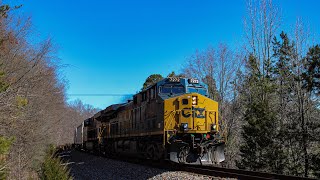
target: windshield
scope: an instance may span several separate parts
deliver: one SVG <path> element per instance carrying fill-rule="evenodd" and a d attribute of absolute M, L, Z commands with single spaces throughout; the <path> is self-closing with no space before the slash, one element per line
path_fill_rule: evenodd
<path fill-rule="evenodd" d="M 191 93 L 195 92 L 203 95 L 207 95 L 207 90 L 203 88 L 188 88 L 188 91 Z"/>
<path fill-rule="evenodd" d="M 160 93 L 171 93 L 175 94 L 184 93 L 184 88 L 181 86 L 164 86 L 160 87 Z"/>

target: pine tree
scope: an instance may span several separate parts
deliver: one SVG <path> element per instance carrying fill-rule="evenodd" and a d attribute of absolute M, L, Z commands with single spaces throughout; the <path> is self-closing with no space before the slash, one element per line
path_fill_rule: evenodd
<path fill-rule="evenodd" d="M 60 158 L 56 157 L 55 156 L 55 150 L 54 146 L 50 146 L 44 159 L 42 166 L 40 177 L 43 180 L 70 180 L 72 179 L 69 174 L 69 170 L 68 170 L 67 166 L 60 164 L 62 163 Z"/>
<path fill-rule="evenodd" d="M 272 109 L 271 96 L 275 89 L 269 75 L 265 75 L 260 72 L 257 59 L 252 55 L 250 55 L 247 62 L 248 73 L 246 77 L 245 84 L 247 91 L 244 95 L 246 99 L 248 99 L 245 105 L 245 109 L 244 122 L 242 134 L 243 140 L 240 150 L 241 159 L 237 163 L 237 167 L 244 169 L 275 172 L 282 173 L 284 166 L 281 160 L 283 157 L 283 153 L 276 139 L 277 135 L 277 130 L 278 121 L 276 115 Z M 266 68 L 270 68 L 267 65 Z"/>
<path fill-rule="evenodd" d="M 149 76 L 144 83 L 142 89 L 143 90 L 159 81 L 163 79 L 162 75 L 158 74 L 153 74 Z"/>
<path fill-rule="evenodd" d="M 285 113 L 286 103 L 287 105 L 288 94 L 292 91 L 289 87 L 293 85 L 292 84 L 293 75 L 290 69 L 290 59 L 292 58 L 294 50 L 294 44 L 290 42 L 290 41 L 286 33 L 282 32 L 280 35 L 282 41 L 278 41 L 276 37 L 274 37 L 273 46 L 273 53 L 274 51 L 273 57 L 275 62 L 273 67 L 272 70 L 272 75 L 275 81 L 277 90 L 277 94 L 279 98 L 279 106 L 280 114 L 279 112 L 280 124 L 280 131 L 282 131 L 283 126 L 283 122 L 285 118 L 286 114 Z"/>
<path fill-rule="evenodd" d="M 320 93 L 320 45 L 313 46 L 315 47 L 310 48 L 306 58 L 305 71 L 302 75 L 302 77 L 304 80 L 304 87 L 309 91 L 311 91 L 318 96 Z"/>
<path fill-rule="evenodd" d="M 306 62 L 304 66 L 304 71 L 302 74 L 303 83 L 303 87 L 310 93 L 314 100 L 311 102 L 313 105 L 313 112 L 315 112 L 315 116 L 319 116 L 320 111 L 319 108 L 319 103 L 320 85 L 320 46 L 317 45 L 310 48 L 306 56 Z M 320 121 L 314 118 L 310 119 L 306 125 L 307 127 L 308 140 L 309 144 L 311 150 L 309 150 L 310 154 L 311 165 L 310 169 L 312 169 L 315 176 L 320 177 L 320 138 L 319 140 L 320 132 Z"/>
<path fill-rule="evenodd" d="M 271 73 L 276 87 L 276 92 L 275 96 L 276 96 L 274 105 L 276 110 L 276 115 L 279 121 L 279 127 L 277 127 L 279 133 L 276 139 L 279 144 L 279 148 L 281 148 L 283 155 L 282 159 L 279 159 L 280 163 L 284 165 L 284 169 L 292 168 L 296 165 L 292 165 L 290 158 L 290 152 L 292 152 L 288 147 L 290 146 L 288 142 L 292 137 L 290 128 L 291 129 L 289 121 L 290 111 L 289 98 L 290 100 L 290 94 L 292 91 L 291 87 L 293 86 L 292 82 L 293 82 L 294 77 L 291 70 L 291 66 L 290 62 L 292 58 L 294 51 L 294 45 L 289 39 L 286 33 L 281 32 L 280 37 L 280 42 L 275 36 L 273 42 L 273 56 L 274 62 Z"/>
<path fill-rule="evenodd" d="M 278 110 L 275 112 L 277 117 L 279 118 L 279 132 L 277 139 L 281 144 L 281 149 L 283 150 L 284 154 L 283 162 L 286 162 L 285 167 L 285 172 L 291 175 L 301 175 L 308 176 L 311 169 L 313 168 L 315 175 L 317 170 L 318 166 L 314 165 L 318 160 L 316 157 L 320 155 L 316 149 L 319 148 L 319 142 L 317 133 L 320 127 L 317 118 L 320 110 L 317 107 L 317 101 L 311 100 L 317 97 L 317 85 L 319 74 L 319 51 L 316 46 L 310 49 L 305 58 L 303 54 L 298 54 L 296 45 L 289 38 L 286 33 L 282 32 L 280 35 L 280 40 L 279 42 L 275 36 L 273 43 L 273 53 L 274 62 L 272 74 L 276 87 L 276 97 L 274 105 Z"/>

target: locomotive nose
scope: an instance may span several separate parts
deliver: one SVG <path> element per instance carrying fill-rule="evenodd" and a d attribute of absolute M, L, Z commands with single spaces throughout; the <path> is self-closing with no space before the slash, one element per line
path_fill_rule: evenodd
<path fill-rule="evenodd" d="M 224 148 L 223 141 L 219 141 L 218 105 L 216 102 L 198 93 L 190 93 L 166 100 L 165 101 L 165 108 L 168 115 L 165 119 L 166 125 L 166 129 L 172 129 L 171 131 L 175 132 L 170 141 L 169 150 L 170 160 L 179 163 L 197 164 L 201 165 L 208 164 L 216 164 L 224 161 Z"/>

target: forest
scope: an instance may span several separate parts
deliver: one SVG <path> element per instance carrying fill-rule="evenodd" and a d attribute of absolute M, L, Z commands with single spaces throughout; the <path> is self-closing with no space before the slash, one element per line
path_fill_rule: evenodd
<path fill-rule="evenodd" d="M 319 107 L 320 79 L 320 43 L 301 19 L 297 18 L 296 23 L 285 31 L 280 8 L 273 4 L 272 0 L 247 1 L 247 11 L 244 20 L 244 35 L 242 44 L 235 46 L 221 42 L 217 47 L 210 46 L 206 49 L 198 50 L 186 58 L 186 64 L 181 66 L 179 74 L 172 73 L 167 76 L 181 76 L 198 78 L 206 83 L 211 97 L 219 103 L 219 111 L 221 127 L 226 143 L 226 167 L 268 172 L 307 177 L 320 177 L 320 111 Z M 24 7 L 0 4 L 0 162 L 0 178 L 18 179 L 35 178 L 39 177 L 39 169 L 44 159 L 46 150 L 50 144 L 59 145 L 72 143 L 74 130 L 83 120 L 92 115 L 99 110 L 78 100 L 68 103 L 66 91 L 67 82 L 61 71 L 64 66 L 56 55 L 56 46 L 50 39 L 33 41 L 31 19 L 18 16 L 15 12 Z M 158 73 L 147 78 L 143 88 L 163 77 Z"/>
<path fill-rule="evenodd" d="M 61 73 L 62 64 L 55 55 L 56 50 L 54 45 L 50 39 L 43 40 L 38 43 L 31 42 L 32 34 L 32 24 L 30 19 L 21 17 L 16 14 L 23 6 L 11 6 L 2 4 L 0 7 L 0 179 L 37 179 L 39 170 L 43 161 L 46 151 L 50 144 L 59 145 L 69 144 L 73 142 L 74 128 L 86 118 L 94 114 L 98 110 L 77 100 L 67 104 L 66 89 L 67 84 Z"/>
<path fill-rule="evenodd" d="M 236 49 L 222 43 L 217 47 L 209 47 L 205 50 L 197 51 L 187 59 L 187 64 L 182 71 L 182 75 L 196 77 L 208 83 L 210 95 L 219 103 L 220 118 L 222 125 L 222 130 L 226 139 L 227 166 L 251 170 L 310 177 L 319 176 L 320 170 L 320 121 L 319 117 L 320 48 L 306 25 L 298 17 L 295 25 L 291 25 L 289 32 L 283 32 L 280 9 L 269 0 L 249 1 L 247 5 L 247 15 L 244 20 L 245 36 L 243 45 Z"/>
<path fill-rule="evenodd" d="M 198 50 L 186 59 L 186 63 L 181 69 L 181 74 L 172 73 L 167 76 L 196 77 L 206 83 L 211 97 L 219 103 L 219 110 L 221 129 L 226 140 L 226 163 L 227 167 L 307 177 L 320 177 L 320 111 L 319 107 L 320 79 L 320 46 L 308 28 L 301 19 L 297 18 L 296 22 L 288 32 L 283 31 L 280 9 L 270 0 L 248 1 L 246 17 L 244 19 L 245 36 L 242 44 L 235 49 L 223 42 L 217 47 L 208 46 L 205 50 Z M 156 80 L 162 77 L 159 73 L 147 78 L 146 83 L 153 83 L 152 79 Z"/>

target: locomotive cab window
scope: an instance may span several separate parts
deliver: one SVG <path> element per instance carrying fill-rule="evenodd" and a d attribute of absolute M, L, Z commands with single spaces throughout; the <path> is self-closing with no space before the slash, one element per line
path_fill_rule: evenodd
<path fill-rule="evenodd" d="M 182 103 L 183 105 L 187 105 L 188 103 L 188 99 L 182 99 Z"/>
<path fill-rule="evenodd" d="M 177 94 L 184 93 L 184 87 L 182 86 L 160 86 L 159 89 L 159 93 L 168 93 Z"/>
<path fill-rule="evenodd" d="M 203 88 L 188 88 L 189 92 L 191 93 L 195 92 L 206 96 L 207 94 L 207 89 Z"/>

